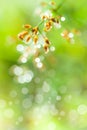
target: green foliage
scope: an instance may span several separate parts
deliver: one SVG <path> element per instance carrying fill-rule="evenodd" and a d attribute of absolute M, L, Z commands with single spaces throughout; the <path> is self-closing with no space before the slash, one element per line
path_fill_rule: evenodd
<path fill-rule="evenodd" d="M 64 0 L 61 5 L 62 0 L 61 1 L 55 0 L 56 3 L 61 6 L 58 11 L 58 15 L 62 15 L 66 17 L 66 21 L 62 23 L 61 31 L 53 28 L 47 35 L 50 40 L 55 48 L 55 51 L 45 54 L 43 49 L 40 56 L 42 57 L 44 65 L 44 70 L 40 70 L 35 66 L 33 57 L 30 58 L 27 63 L 23 64 L 19 63 L 18 59 L 22 54 L 18 52 L 16 48 L 18 44 L 24 44 L 18 40 L 17 35 L 22 29 L 22 25 L 30 23 L 33 27 L 39 23 L 40 19 L 35 13 L 35 9 L 40 6 L 41 0 L 35 1 L 36 0 L 29 1 L 31 0 L 17 0 L 13 1 L 9 0 L 0 0 L 0 129 L 3 130 L 11 129 L 12 130 L 42 130 L 47 129 L 58 130 L 69 130 L 67 129 L 76 130 L 83 130 L 87 129 L 87 100 L 86 102 L 87 96 L 87 42 L 86 44 L 87 38 L 87 19 L 86 15 L 87 9 L 86 4 L 87 6 L 87 0 L 78 1 L 80 0 Z M 23 74 L 25 74 L 29 71 L 33 73 L 33 76 L 31 81 L 27 83 L 18 83 L 18 76 L 14 75 L 13 68 L 15 68 L 14 64 L 15 66 L 23 68 Z M 73 44 L 62 38 L 60 34 L 64 28 L 68 29 L 69 31 L 75 29 L 81 33 L 79 35 L 75 35 L 75 43 Z M 49 0 L 45 0 L 45 2 L 49 2 Z"/>

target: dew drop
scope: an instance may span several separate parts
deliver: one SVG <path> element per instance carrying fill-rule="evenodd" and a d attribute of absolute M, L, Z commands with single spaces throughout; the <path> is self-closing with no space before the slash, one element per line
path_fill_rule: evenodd
<path fill-rule="evenodd" d="M 25 95 L 28 94 L 28 88 L 24 87 L 23 87 L 21 91 L 23 92 L 21 93 Z"/>
<path fill-rule="evenodd" d="M 25 48 L 22 44 L 18 44 L 16 49 L 18 50 L 16 51 L 23 52 Z"/>

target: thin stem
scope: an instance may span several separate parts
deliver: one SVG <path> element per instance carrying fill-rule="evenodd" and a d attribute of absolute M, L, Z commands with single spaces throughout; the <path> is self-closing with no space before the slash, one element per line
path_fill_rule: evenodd
<path fill-rule="evenodd" d="M 58 11 L 62 6 L 65 2 L 67 0 L 63 0 L 56 8 L 56 11 Z"/>
<path fill-rule="evenodd" d="M 42 37 L 45 38 L 45 37 L 40 30 L 39 28 L 38 30 L 39 32 Z"/>
<path fill-rule="evenodd" d="M 64 1 L 63 1 L 57 6 L 55 7 L 57 8 L 53 8 L 52 11 L 56 13 L 57 13 L 60 8 L 61 8 L 64 3 Z M 65 0 L 65 1 L 66 1 L 67 0 Z"/>
<path fill-rule="evenodd" d="M 39 27 L 40 25 L 44 23 L 43 19 L 37 26 Z"/>
<path fill-rule="evenodd" d="M 39 27 L 40 27 L 40 25 L 44 23 L 44 20 L 43 20 L 37 25 L 38 29 L 38 30 L 40 34 L 44 39 L 45 37 L 42 33 Z"/>

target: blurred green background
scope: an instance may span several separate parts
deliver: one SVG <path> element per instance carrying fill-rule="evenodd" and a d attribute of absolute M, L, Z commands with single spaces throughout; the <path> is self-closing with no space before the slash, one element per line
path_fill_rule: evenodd
<path fill-rule="evenodd" d="M 18 0 L 13 1 L 9 0 L 0 0 L 0 130 L 87 130 L 87 14 L 87 1 L 83 0 L 79 1 L 80 0 L 55 0 L 58 5 L 62 2 L 64 2 L 59 10 L 59 14 L 65 16 L 66 20 L 62 25 L 62 27 L 70 30 L 75 29 L 80 30 L 80 36 L 76 35 L 74 44 L 69 43 L 65 39 L 61 38 L 60 34 L 61 30 L 59 31 L 55 29 L 48 33 L 48 36 L 52 43 L 55 48 L 55 52 L 49 52 L 49 54 L 40 54 L 44 60 L 45 69 L 46 70 L 42 71 L 35 67 L 33 60 L 33 56 L 27 63 L 23 64 L 18 63 L 18 59 L 21 54 L 16 49 L 17 45 L 22 43 L 18 40 L 17 35 L 22 29 L 23 24 L 29 23 L 33 26 L 37 25 L 40 20 L 39 16 L 36 15 L 35 10 L 40 7 L 40 3 L 42 0 Z M 22 70 L 20 71 L 28 72 L 32 75 L 32 79 L 27 83 L 18 83 L 16 79 L 18 78 L 12 74 L 12 68 L 16 67 L 17 71 Z M 43 0 L 43 1 L 49 2 L 49 0 Z"/>

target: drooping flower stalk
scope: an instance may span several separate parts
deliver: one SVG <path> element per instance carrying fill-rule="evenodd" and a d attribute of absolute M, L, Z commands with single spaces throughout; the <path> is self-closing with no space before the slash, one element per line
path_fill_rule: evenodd
<path fill-rule="evenodd" d="M 39 13 L 41 20 L 35 27 L 31 27 L 33 26 L 29 24 L 25 24 L 23 27 L 24 30 L 20 33 L 18 34 L 18 38 L 24 42 L 25 43 L 24 48 L 24 50 L 21 57 L 20 56 L 20 61 L 24 63 L 26 63 L 28 59 L 28 58 L 30 55 L 34 55 L 34 57 L 38 58 L 38 55 L 36 54 L 39 54 L 40 48 L 43 48 L 46 53 L 49 52 L 50 49 L 52 44 L 51 43 L 49 39 L 48 39 L 46 35 L 47 33 L 48 32 L 54 27 L 58 29 L 62 28 L 61 27 L 61 22 L 65 21 L 66 20 L 65 17 L 58 15 L 58 12 L 57 12 L 61 6 L 61 3 L 58 7 L 54 1 L 52 1 L 48 3 L 44 2 L 42 4 L 43 7 L 47 6 L 48 8 L 49 6 L 49 9 L 42 13 L 41 11 L 40 15 Z M 73 33 L 68 31 L 69 30 L 64 29 L 64 30 L 61 34 L 62 37 L 66 39 L 66 40 L 70 42 L 73 41 L 74 34 Z"/>

